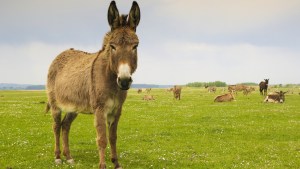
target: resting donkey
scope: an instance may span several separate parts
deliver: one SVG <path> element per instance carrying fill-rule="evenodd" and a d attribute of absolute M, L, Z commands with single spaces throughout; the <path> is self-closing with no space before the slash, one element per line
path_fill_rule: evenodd
<path fill-rule="evenodd" d="M 137 67 L 137 48 L 139 41 L 135 32 L 140 20 L 140 10 L 138 4 L 134 1 L 130 11 L 129 16 L 125 15 L 120 16 L 115 2 L 111 1 L 108 11 L 108 22 L 112 30 L 105 35 L 102 49 L 96 53 L 89 53 L 72 49 L 65 51 L 58 55 L 49 68 L 47 86 L 48 102 L 47 111 L 51 109 L 54 122 L 53 128 L 55 139 L 55 163 L 62 164 L 60 146 L 60 133 L 62 130 L 62 137 L 63 153 L 66 157 L 67 162 L 71 164 L 75 162 L 70 154 L 68 137 L 70 128 L 72 121 L 76 118 L 78 113 L 93 113 L 95 117 L 95 124 L 97 135 L 97 143 L 100 157 L 99 168 L 105 168 L 105 150 L 107 146 L 107 139 L 106 128 L 108 127 L 109 142 L 111 147 L 111 160 L 114 164 L 115 168 L 121 168 L 118 162 L 116 146 L 117 134 L 117 126 L 121 113 L 123 104 L 127 95 L 127 91 L 130 87 L 132 80 L 131 76 L 135 71 Z M 61 112 L 66 111 L 65 117 L 61 121 Z"/>

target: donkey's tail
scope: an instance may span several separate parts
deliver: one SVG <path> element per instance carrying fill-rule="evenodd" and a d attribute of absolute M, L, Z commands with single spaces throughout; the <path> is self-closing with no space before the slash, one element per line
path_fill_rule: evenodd
<path fill-rule="evenodd" d="M 50 105 L 48 101 L 45 109 L 45 113 L 48 113 L 50 109 Z"/>

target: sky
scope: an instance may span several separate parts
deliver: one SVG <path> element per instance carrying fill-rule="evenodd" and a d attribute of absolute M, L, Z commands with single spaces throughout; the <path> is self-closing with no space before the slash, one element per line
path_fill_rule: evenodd
<path fill-rule="evenodd" d="M 231 84 L 246 82 L 253 82 L 258 83 L 266 78 L 270 78 L 270 84 L 277 84 L 300 83 L 300 0 L 294 0 L 211 0 L 153 0 L 149 1 L 137 0 L 141 11 L 141 20 L 136 32 L 140 41 L 138 49 L 138 68 L 133 77 L 134 84 L 158 84 L 165 85 L 186 84 L 190 82 L 202 82 L 221 81 Z M 18 0 L 0 1 L 0 83 L 39 84 L 46 84 L 48 69 L 52 61 L 58 54 L 67 49 L 73 48 L 89 52 L 96 52 L 101 48 L 104 35 L 110 30 L 107 20 L 107 12 L 110 1 L 106 0 L 91 0 L 87 1 L 77 0 L 54 0 L 50 1 L 30 0 L 22 1 Z M 133 1 L 115 0 L 120 14 L 128 14 Z"/>

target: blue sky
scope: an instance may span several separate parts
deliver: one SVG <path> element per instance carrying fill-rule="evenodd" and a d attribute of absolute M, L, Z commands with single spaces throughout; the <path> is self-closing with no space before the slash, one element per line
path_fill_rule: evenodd
<path fill-rule="evenodd" d="M 134 83 L 163 84 L 185 84 L 189 82 L 199 81 L 203 82 L 220 80 L 230 84 L 245 82 L 259 82 L 266 78 L 270 78 L 270 84 L 300 83 L 299 67 L 300 59 L 300 0 L 253 0 L 249 1 L 231 0 L 188 0 L 152 0 L 150 1 L 137 1 L 141 9 L 141 21 L 137 31 L 140 41 L 138 52 L 139 57 L 138 68 L 133 77 Z M 110 1 L 54 0 L 50 1 L 30 0 L 22 1 L 16 0 L 0 1 L 0 83 L 45 84 L 48 68 L 54 58 L 65 49 L 73 48 L 90 52 L 94 52 L 100 49 L 104 35 L 109 29 L 107 21 L 107 11 Z M 116 0 L 117 5 L 120 13 L 127 14 L 130 9 L 132 1 Z"/>

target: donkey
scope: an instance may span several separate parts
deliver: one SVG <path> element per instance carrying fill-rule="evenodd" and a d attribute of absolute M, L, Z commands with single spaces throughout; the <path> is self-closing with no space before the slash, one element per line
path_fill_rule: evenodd
<path fill-rule="evenodd" d="M 140 87 L 137 91 L 137 93 L 142 93 L 142 89 Z"/>
<path fill-rule="evenodd" d="M 208 92 L 211 93 L 211 92 L 215 93 L 217 89 L 215 86 L 212 86 L 208 87 Z"/>
<path fill-rule="evenodd" d="M 246 95 L 247 95 L 253 91 L 255 91 L 255 88 L 253 87 L 249 87 L 251 86 L 244 88 L 243 90 L 243 94 Z"/>
<path fill-rule="evenodd" d="M 261 81 L 259 84 L 259 89 L 260 87 L 259 91 L 260 89 L 260 94 L 266 96 L 267 95 L 267 91 L 268 87 L 269 79 L 263 79 L 266 81 Z"/>
<path fill-rule="evenodd" d="M 147 88 L 146 91 L 148 93 L 150 93 L 152 88 Z"/>
<path fill-rule="evenodd" d="M 155 100 L 154 96 L 152 95 L 143 95 L 145 96 L 141 99 L 143 100 L 150 101 L 151 100 Z"/>
<path fill-rule="evenodd" d="M 285 100 L 285 94 L 288 92 L 284 92 L 280 91 L 281 92 L 276 92 L 272 94 L 268 94 L 264 100 L 264 102 L 275 103 L 283 103 Z"/>
<path fill-rule="evenodd" d="M 236 90 L 236 85 L 228 85 L 228 92 L 235 92 Z"/>
<path fill-rule="evenodd" d="M 225 94 L 217 96 L 216 98 L 215 96 L 214 102 L 229 102 L 235 100 L 233 93 L 234 92 L 230 92 L 230 93 Z"/>
<path fill-rule="evenodd" d="M 74 161 L 70 153 L 69 146 L 69 132 L 72 121 L 76 118 L 78 113 L 90 113 L 94 114 L 94 120 L 97 136 L 96 140 L 99 151 L 99 168 L 103 169 L 106 168 L 105 159 L 105 150 L 107 146 L 107 130 L 111 151 L 111 160 L 116 168 L 121 168 L 118 162 L 116 146 L 117 136 L 117 128 L 123 105 L 127 95 L 127 91 L 130 87 L 132 82 L 132 75 L 135 71 L 137 67 L 137 48 L 139 43 L 139 39 L 135 32 L 140 20 L 140 10 L 137 2 L 133 2 L 129 15 L 119 15 L 115 1 L 112 1 L 108 9 L 108 22 L 112 30 L 105 35 L 102 48 L 99 52 L 93 53 L 89 53 L 73 49 L 67 50 L 58 55 L 52 63 L 49 69 L 47 85 L 48 105 L 46 111 L 51 110 L 52 116 L 54 121 L 53 128 L 55 139 L 55 164 L 62 164 L 60 146 L 60 133 L 62 130 L 62 138 L 63 154 L 71 165 Z M 65 117 L 61 120 L 62 111 L 66 112 Z"/>
<path fill-rule="evenodd" d="M 181 88 L 182 90 L 181 86 L 179 86 L 175 85 L 173 88 L 173 93 L 174 97 L 176 100 L 180 100 L 181 98 Z"/>

